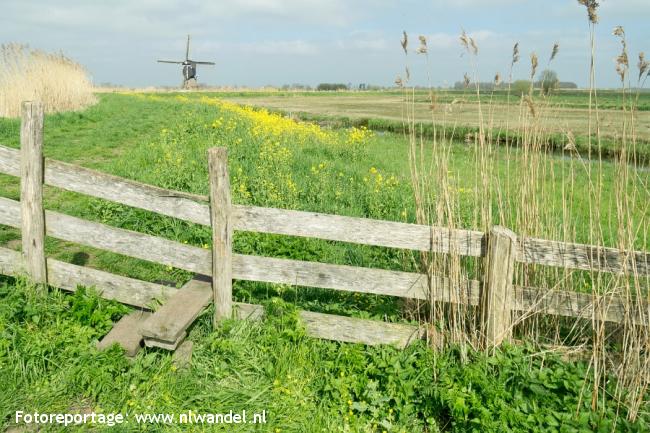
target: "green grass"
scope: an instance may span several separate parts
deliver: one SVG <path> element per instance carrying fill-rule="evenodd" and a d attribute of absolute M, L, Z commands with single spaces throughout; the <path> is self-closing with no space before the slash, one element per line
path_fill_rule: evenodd
<path fill-rule="evenodd" d="M 614 429 L 615 405 L 610 403 L 601 415 L 588 409 L 588 392 L 581 386 L 588 377 L 586 364 L 564 362 L 556 355 L 537 356 L 530 347 L 506 347 L 494 357 L 451 349 L 435 356 L 424 344 L 417 343 L 404 351 L 386 347 L 375 348 L 315 340 L 305 337 L 292 306 L 277 300 L 266 302 L 271 315 L 262 323 L 228 321 L 213 332 L 208 311 L 199 317 L 189 336 L 195 342 L 191 370 L 177 369 L 166 350 L 142 350 L 133 363 L 126 360 L 118 348 L 98 353 L 93 344 L 126 309 L 120 305 L 100 299 L 90 291 L 80 290 L 72 296 L 55 291 L 44 297 L 23 281 L 5 280 L 0 282 L 0 380 L 4 387 L 0 399 L 0 418 L 6 426 L 16 411 L 123 413 L 130 422 L 110 429 L 114 431 L 208 431 L 355 432 L 470 431 L 499 432 L 538 431 L 543 432 L 642 431 L 649 426 L 644 416 L 633 426 L 620 419 Z M 214 427 L 135 423 L 134 413 L 180 413 L 190 410 L 200 413 L 267 411 L 267 424 Z M 102 426 L 87 426 L 86 431 L 103 431 Z"/>
<path fill-rule="evenodd" d="M 212 333 L 207 311 L 190 331 L 196 345 L 192 371 L 175 372 L 167 352 L 146 349 L 133 364 L 126 363 L 118 352 L 96 353 L 93 344 L 125 310 L 83 291 L 73 297 L 53 291 L 47 298 L 37 297 L 25 282 L 6 280 L 0 294 L 0 380 L 10 391 L 0 401 L 3 423 L 15 409 L 63 410 L 81 406 L 113 411 L 179 412 L 183 410 L 268 409 L 273 422 L 259 431 L 359 431 L 437 431 L 559 430 L 559 424 L 576 426 L 561 431 L 610 430 L 616 406 L 611 401 L 603 413 L 593 413 L 585 406 L 586 394 L 579 403 L 587 370 L 583 364 L 535 356 L 531 347 L 507 348 L 495 358 L 451 350 L 435 356 L 420 343 L 405 351 L 319 341 L 306 338 L 295 318 L 295 308 L 391 321 L 406 321 L 403 305 L 391 298 L 270 284 L 235 281 L 234 296 L 239 301 L 266 303 L 273 313 L 263 324 L 229 323 Z M 101 94 L 99 104 L 83 112 L 47 116 L 45 135 L 45 156 L 75 163 L 163 187 L 206 195 L 208 186 L 206 152 L 210 146 L 227 146 L 234 202 L 411 222 L 415 220 L 405 139 L 400 134 L 382 133 L 371 135 L 356 129 L 323 129 L 301 125 L 199 99 L 203 95 L 129 95 Z M 234 241 L 235 252 L 397 270 L 416 270 L 412 254 L 388 248 L 363 247 L 343 243 L 238 232 Z M 45 208 L 198 246 L 210 247 L 210 229 L 81 195 L 46 187 Z M 46 248 L 48 256 L 150 281 L 167 281 L 179 285 L 191 278 L 187 272 L 47 238 Z M 450 168 L 460 197 L 463 226 L 474 228 L 471 191 L 478 179 L 473 148 L 460 143 L 451 148 Z M 617 225 L 613 219 L 615 166 L 605 161 L 603 199 L 607 205 L 600 222 L 608 245 L 617 244 Z M 520 155 L 497 148 L 496 171 L 500 183 L 515 185 L 506 191 L 515 208 L 518 199 L 516 186 L 528 173 L 522 165 L 514 178 L 506 178 L 506 167 L 520 164 Z M 533 234 L 544 237 L 562 220 L 562 199 L 549 197 L 544 209 L 549 231 Z M 0 119 L 0 144 L 19 147 L 19 121 Z M 589 208 L 575 206 L 576 241 L 589 242 Z M 18 179 L 0 175 L 0 195 L 18 199 Z M 0 226 L 0 242 L 16 248 L 17 230 Z M 562 171 L 575 162 L 549 156 L 548 165 Z M 575 196 L 588 194 L 588 180 L 579 176 L 575 180 Z M 635 427 L 617 423 L 619 431 L 645 427 L 647 410 Z M 644 218 L 646 209 L 641 201 L 633 213 L 634 222 Z M 635 241 L 637 249 L 650 249 L 642 232 Z M 513 212 L 502 223 L 516 230 L 518 222 Z M 545 187 L 556 190 L 560 180 L 547 180 Z M 641 170 L 635 174 L 647 183 L 649 172 Z"/>
<path fill-rule="evenodd" d="M 321 92 L 315 91 L 234 91 L 202 92 L 208 94 L 214 94 L 224 98 L 233 98 L 240 97 L 251 98 L 282 97 L 286 98 L 301 97 L 314 97 L 318 98 L 323 96 L 352 97 L 367 96 L 365 97 L 401 96 L 404 91 L 397 89 L 390 90 L 348 91 Z M 503 103 L 508 101 L 508 90 L 497 90 L 493 92 L 483 91 L 478 98 L 474 92 L 474 88 L 470 86 L 468 90 L 434 89 L 440 103 L 449 103 L 460 97 L 465 97 L 470 102 L 475 102 L 479 100 L 484 103 L 494 102 Z M 570 108 L 589 108 L 589 90 L 577 90 L 559 90 L 549 96 L 551 103 Z M 619 90 L 600 90 L 598 92 L 598 104 L 601 109 L 622 109 L 624 99 Z M 646 91 L 639 92 L 637 110 L 642 111 L 650 111 L 650 92 Z M 418 102 L 429 102 L 429 90 L 416 89 L 415 93 Z M 636 98 L 636 90 L 630 94 Z M 514 99 L 511 92 L 510 100 Z"/>

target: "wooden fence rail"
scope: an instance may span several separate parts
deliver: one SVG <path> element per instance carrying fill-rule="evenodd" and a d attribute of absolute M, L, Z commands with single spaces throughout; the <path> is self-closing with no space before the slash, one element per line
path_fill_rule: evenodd
<path fill-rule="evenodd" d="M 602 321 L 621 322 L 628 320 L 647 326 L 647 304 L 632 304 L 617 296 L 597 297 L 590 294 L 513 286 L 514 263 L 527 263 L 603 272 L 650 274 L 650 253 L 519 237 L 505 228 L 495 227 L 488 233 L 298 211 L 235 205 L 231 204 L 226 149 L 218 148 L 209 150 L 210 197 L 171 191 L 53 160 L 42 160 L 42 107 L 35 103 L 26 103 L 21 134 L 22 153 L 0 145 L 0 172 L 21 177 L 21 202 L 0 197 L 0 224 L 22 229 L 23 254 L 0 247 L 0 272 L 11 275 L 26 273 L 36 280 L 73 291 L 77 284 L 97 287 L 103 296 L 146 309 L 173 295 L 176 289 L 45 258 L 43 243 L 45 235 L 71 242 L 169 266 L 212 277 L 212 290 L 215 307 L 215 324 L 235 311 L 238 317 L 258 317 L 262 307 L 232 302 L 232 279 L 277 283 L 441 302 L 461 303 L 480 307 L 485 346 L 496 346 L 511 336 L 511 311 L 518 311 L 591 318 L 596 304 Z M 457 281 L 441 276 L 266 257 L 232 254 L 233 231 L 247 231 L 307 237 L 369 245 L 486 258 L 485 281 L 465 280 Z M 145 234 L 113 227 L 42 209 L 43 184 L 104 199 L 210 227 L 214 233 L 212 251 Z M 423 334 L 417 327 L 301 312 L 310 333 L 318 337 L 371 344 L 382 342 L 404 345 Z"/>
<path fill-rule="evenodd" d="M 478 231 L 451 229 L 404 223 L 290 210 L 234 205 L 232 218 L 234 230 L 316 238 L 328 240 L 439 253 L 453 253 L 463 256 L 485 257 L 487 243 L 485 233 Z M 59 161 L 45 159 L 45 184 L 66 190 L 108 200 L 210 227 L 210 213 L 207 196 L 197 195 L 160 188 Z M 532 238 L 518 239 L 518 249 L 516 258 L 518 262 L 594 271 L 618 272 L 635 270 L 638 275 L 650 275 L 650 252 L 622 252 L 618 249 Z M 0 172 L 20 177 L 20 151 L 0 145 Z"/>
<path fill-rule="evenodd" d="M 163 301 L 173 296 L 179 290 L 167 286 L 142 281 L 94 269 L 50 259 L 47 261 L 49 284 L 70 291 L 75 291 L 78 286 L 95 287 L 104 298 L 111 299 L 144 309 L 151 309 L 153 301 Z M 299 312 L 308 334 L 314 337 L 354 343 L 371 344 L 390 344 L 403 347 L 422 336 L 422 330 L 413 325 L 389 323 L 304 311 Z M 19 252 L 0 247 L 0 274 L 18 276 L 25 274 L 24 261 Z M 243 319 L 256 319 L 262 316 L 263 308 L 259 305 L 234 302 L 233 307 L 235 317 Z"/>

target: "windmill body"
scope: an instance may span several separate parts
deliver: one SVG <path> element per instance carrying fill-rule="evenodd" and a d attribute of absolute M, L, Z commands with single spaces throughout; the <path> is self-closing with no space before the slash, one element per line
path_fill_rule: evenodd
<path fill-rule="evenodd" d="M 197 87 L 197 65 L 214 65 L 214 62 L 196 61 L 189 59 L 190 36 L 188 34 L 187 40 L 185 61 L 158 60 L 159 63 L 169 63 L 182 65 L 182 69 L 183 81 L 182 87 L 185 89 L 189 89 Z"/>

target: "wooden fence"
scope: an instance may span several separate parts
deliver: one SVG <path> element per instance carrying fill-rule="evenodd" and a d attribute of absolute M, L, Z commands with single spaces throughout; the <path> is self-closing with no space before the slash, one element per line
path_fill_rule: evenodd
<path fill-rule="evenodd" d="M 36 281 L 74 291 L 78 285 L 95 286 L 104 297 L 146 309 L 156 300 L 173 299 L 177 289 L 46 258 L 43 239 L 47 236 L 185 270 L 212 278 L 212 290 L 200 303 L 215 302 L 215 322 L 225 317 L 260 317 L 261 306 L 232 302 L 231 280 L 259 281 L 443 302 L 453 302 L 452 293 L 464 293 L 462 301 L 480 308 L 486 345 L 495 345 L 511 336 L 511 311 L 527 311 L 562 316 L 591 318 L 597 303 L 601 321 L 621 322 L 627 317 L 645 325 L 648 305 L 632 304 L 619 297 L 610 296 L 598 298 L 590 294 L 513 286 L 513 271 L 516 263 L 528 263 L 600 272 L 650 274 L 650 253 L 622 251 L 604 247 L 519 237 L 506 228 L 494 227 L 488 233 L 334 215 L 231 204 L 226 148 L 209 149 L 210 196 L 206 197 L 159 188 L 58 161 L 43 159 L 43 111 L 39 103 L 24 103 L 21 133 L 21 151 L 0 146 L 0 172 L 21 178 L 21 202 L 0 197 L 0 224 L 22 229 L 22 253 L 0 247 L 0 273 L 10 275 L 27 274 Z M 424 274 L 236 254 L 232 250 L 233 231 L 245 231 L 307 237 L 369 245 L 485 258 L 486 262 L 484 280 L 453 281 L 443 276 L 431 278 Z M 43 184 L 211 227 L 213 235 L 212 251 L 149 235 L 105 225 L 43 209 Z M 417 326 L 390 323 L 302 311 L 301 316 L 310 335 L 333 340 L 371 344 L 387 343 L 403 346 L 424 334 Z"/>

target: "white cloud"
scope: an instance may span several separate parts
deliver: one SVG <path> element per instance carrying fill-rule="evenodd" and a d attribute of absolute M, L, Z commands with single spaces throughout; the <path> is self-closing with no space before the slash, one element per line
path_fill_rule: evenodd
<path fill-rule="evenodd" d="M 623 1 L 619 0 L 611 0 L 607 1 L 602 1 L 599 9 L 600 15 L 612 18 L 623 18 L 628 19 L 631 17 L 642 17 L 645 22 L 650 14 L 650 1 L 646 0 L 627 0 Z"/>
<path fill-rule="evenodd" d="M 336 43 L 336 48 L 343 50 L 373 52 L 378 52 L 385 51 L 391 48 L 391 44 L 387 41 L 383 32 L 371 31 L 355 31 L 350 33 L 343 39 L 339 39 Z M 397 39 L 392 45 L 395 47 L 398 47 Z"/>
<path fill-rule="evenodd" d="M 343 0 L 240 0 L 218 1 L 186 0 L 115 0 L 108 2 L 73 0 L 63 0 L 56 2 L 41 0 L 22 1 L 18 0 L 3 0 L 3 15 L 12 17 L 15 24 L 23 25 L 27 24 L 50 25 L 62 28 L 89 29 L 126 32 L 132 34 L 161 34 L 174 31 L 173 22 L 182 27 L 198 26 L 200 30 L 205 27 L 206 20 L 217 25 L 237 19 L 262 18 L 266 20 L 277 18 L 286 23 L 296 22 L 341 25 L 349 22 L 351 17 L 350 8 Z"/>
<path fill-rule="evenodd" d="M 459 46 L 459 35 L 452 35 L 448 33 L 435 33 L 427 36 L 427 43 L 430 48 L 447 49 Z"/>
<path fill-rule="evenodd" d="M 247 53 L 271 55 L 299 55 L 301 56 L 317 54 L 319 50 L 318 46 L 312 43 L 302 40 L 290 40 L 288 41 L 266 41 L 251 43 L 246 43 L 226 45 L 226 48 Z"/>
<path fill-rule="evenodd" d="M 177 2 L 180 8 L 193 8 L 196 14 L 203 17 L 208 16 L 216 20 L 241 18 L 254 16 L 263 17 L 268 19 L 275 17 L 293 19 L 302 22 L 316 22 L 322 24 L 342 25 L 349 21 L 349 5 L 342 0 L 245 0 L 213 1 L 209 2 L 194 0 L 189 3 L 182 1 Z"/>

